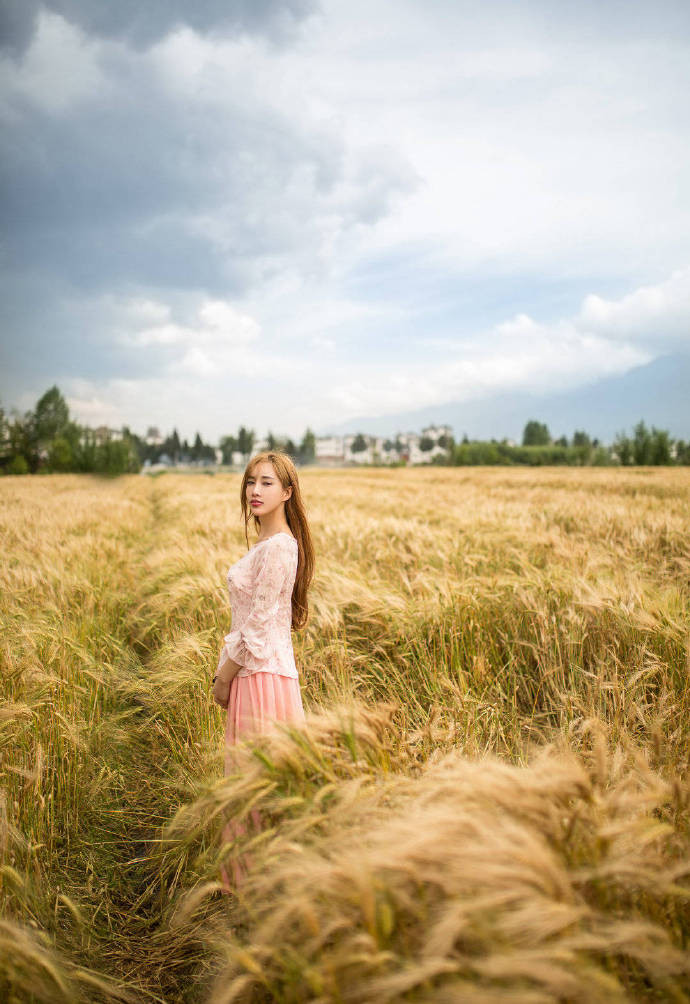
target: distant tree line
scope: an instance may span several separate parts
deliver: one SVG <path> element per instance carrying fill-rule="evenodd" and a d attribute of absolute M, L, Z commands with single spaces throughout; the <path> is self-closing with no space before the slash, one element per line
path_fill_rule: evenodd
<path fill-rule="evenodd" d="M 316 437 L 313 431 L 307 428 L 299 445 L 288 437 L 280 437 L 269 431 L 266 437 L 267 450 L 278 450 L 286 453 L 299 465 L 305 465 L 314 462 L 316 454 Z M 224 465 L 232 463 L 233 454 L 240 453 L 247 461 L 252 453 L 256 439 L 255 431 L 241 426 L 236 436 L 228 435 L 221 437 L 219 444 L 222 454 L 222 458 Z"/>
<path fill-rule="evenodd" d="M 179 464 L 215 465 L 218 459 L 216 448 L 203 442 L 198 431 L 191 445 L 186 439 L 181 440 L 176 429 L 163 440 L 158 436 L 139 437 L 126 426 L 116 434 L 104 428 L 95 430 L 71 420 L 66 400 L 54 385 L 39 400 L 34 409 L 9 417 L 0 406 L 0 474 L 22 474 L 44 472 L 92 472 L 112 475 L 138 472 L 143 465 L 162 463 Z M 690 465 L 690 442 L 672 439 L 668 431 L 646 426 L 642 420 L 634 427 L 632 435 L 619 432 L 609 447 L 577 429 L 570 440 L 565 435 L 553 440 L 546 424 L 531 419 L 525 425 L 520 446 L 507 440 L 469 440 L 465 435 L 459 443 L 451 435 L 443 435 L 436 441 L 427 435 L 420 438 L 419 447 L 424 453 L 439 445 L 445 453 L 433 456 L 433 463 L 443 465 L 564 465 L 573 466 Z M 222 464 L 231 465 L 239 459 L 244 463 L 249 459 L 257 441 L 255 431 L 240 425 L 237 435 L 222 436 L 218 447 Z M 289 454 L 298 465 L 313 463 L 316 455 L 316 436 L 308 427 L 299 444 L 269 432 L 266 438 L 269 449 L 279 449 Z M 354 453 L 367 449 L 367 439 L 360 432 L 351 444 Z M 385 450 L 403 452 L 404 444 L 399 440 L 386 440 Z"/>
<path fill-rule="evenodd" d="M 123 432 L 122 438 L 112 439 L 70 419 L 68 405 L 57 387 L 53 385 L 39 400 L 34 409 L 9 417 L 0 406 L 0 471 L 5 474 L 24 474 L 42 472 L 89 472 L 113 475 L 140 470 L 140 461 L 132 439 Z"/>
<path fill-rule="evenodd" d="M 180 441 L 176 428 L 172 433 L 159 442 L 150 442 L 150 437 L 142 439 L 134 434 L 130 434 L 143 464 L 147 462 L 154 463 L 169 462 L 173 464 L 216 463 L 216 448 L 203 442 L 198 432 L 192 445 L 185 440 Z M 236 435 L 225 435 L 220 438 L 218 446 L 221 455 L 220 462 L 225 465 L 231 465 L 237 461 L 238 453 L 245 464 L 254 450 L 257 439 L 255 431 L 244 426 L 240 426 Z M 300 444 L 296 444 L 289 438 L 276 437 L 270 430 L 267 436 L 268 449 L 278 449 L 289 454 L 298 465 L 314 462 L 316 450 L 316 436 L 311 430 L 307 429 Z"/>
<path fill-rule="evenodd" d="M 141 437 L 125 426 L 115 434 L 104 428 L 95 430 L 70 419 L 68 404 L 56 385 L 43 394 L 33 410 L 8 416 L 0 405 L 0 474 L 20 474 L 62 472 L 86 472 L 108 474 L 137 473 L 143 465 L 164 462 L 172 464 L 217 464 L 216 448 L 204 442 L 198 431 L 191 445 L 186 439 L 181 440 L 176 429 L 164 439 L 157 437 Z M 300 443 L 296 444 L 290 439 L 268 434 L 268 448 L 285 450 L 298 464 L 312 463 L 315 459 L 316 437 L 308 428 Z M 240 453 L 245 461 L 249 459 L 257 438 L 254 431 L 241 426 L 236 436 L 228 435 L 221 438 L 219 446 L 223 464 L 233 464 L 233 455 Z"/>
<path fill-rule="evenodd" d="M 216 452 L 214 446 L 204 443 L 198 431 L 191 445 L 186 439 L 180 439 L 177 429 L 160 441 L 156 430 L 149 430 L 156 435 L 142 438 L 125 427 L 124 431 L 131 440 L 139 458 L 141 464 L 156 464 L 162 462 L 174 464 L 216 464 Z"/>
<path fill-rule="evenodd" d="M 584 431 L 576 430 L 570 440 L 564 435 L 553 441 L 547 425 L 536 420 L 529 420 L 524 427 L 521 446 L 511 443 L 507 440 L 470 440 L 465 436 L 460 443 L 453 443 L 449 450 L 450 462 L 454 465 L 526 465 L 535 466 L 558 465 L 577 466 L 690 465 L 690 443 L 681 439 L 673 440 L 668 431 L 646 426 L 642 420 L 637 423 L 631 436 L 623 432 L 618 433 L 610 446 L 602 445 L 597 438 L 592 438 Z M 443 463 L 442 458 L 435 458 L 437 463 Z"/>

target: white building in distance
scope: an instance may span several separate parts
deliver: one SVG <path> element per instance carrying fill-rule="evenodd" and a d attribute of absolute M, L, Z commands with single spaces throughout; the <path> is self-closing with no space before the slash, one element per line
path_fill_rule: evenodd
<path fill-rule="evenodd" d="M 335 466 L 359 464 L 390 463 L 402 462 L 412 464 L 432 463 L 435 456 L 448 456 L 448 445 L 453 435 L 452 428 L 447 425 L 430 425 L 421 430 L 421 435 L 415 432 L 397 433 L 394 437 L 372 436 L 361 434 L 351 434 L 316 437 L 315 464 L 322 466 Z"/>

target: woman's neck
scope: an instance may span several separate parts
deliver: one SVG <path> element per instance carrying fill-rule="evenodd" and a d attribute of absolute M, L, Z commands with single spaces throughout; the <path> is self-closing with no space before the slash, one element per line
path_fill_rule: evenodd
<path fill-rule="evenodd" d="M 261 540 L 273 535 L 281 531 L 290 533 L 290 529 L 285 519 L 278 515 L 274 520 L 269 517 L 263 517 L 260 526 L 258 539 Z"/>

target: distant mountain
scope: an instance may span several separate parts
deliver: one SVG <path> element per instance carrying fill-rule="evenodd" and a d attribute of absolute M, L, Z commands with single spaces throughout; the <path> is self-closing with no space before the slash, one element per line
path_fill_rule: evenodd
<path fill-rule="evenodd" d="M 469 402 L 451 402 L 381 417 L 363 416 L 320 430 L 317 435 L 357 433 L 394 436 L 396 432 L 417 431 L 429 424 L 449 424 L 458 440 L 465 434 L 472 439 L 511 438 L 519 442 L 526 422 L 532 418 L 546 423 L 553 437 L 571 436 L 575 429 L 581 429 L 609 444 L 619 431 L 629 431 L 642 418 L 647 425 L 667 429 L 674 438 L 690 439 L 690 353 L 661 356 L 647 365 L 634 368 L 623 375 L 601 379 L 591 384 L 560 394 L 535 395 L 524 393 L 508 393 Z"/>

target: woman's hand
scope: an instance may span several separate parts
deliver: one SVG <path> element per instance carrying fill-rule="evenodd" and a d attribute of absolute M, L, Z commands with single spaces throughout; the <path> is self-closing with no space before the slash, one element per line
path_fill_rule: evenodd
<path fill-rule="evenodd" d="M 231 681 L 224 680 L 218 677 L 215 677 L 212 694 L 214 702 L 218 704 L 222 709 L 227 709 L 229 701 L 229 696 Z"/>
<path fill-rule="evenodd" d="M 230 688 L 232 681 L 242 667 L 227 656 L 223 647 L 216 675 L 213 682 L 213 689 L 212 693 L 214 701 L 223 709 L 227 709 L 229 698 Z"/>

